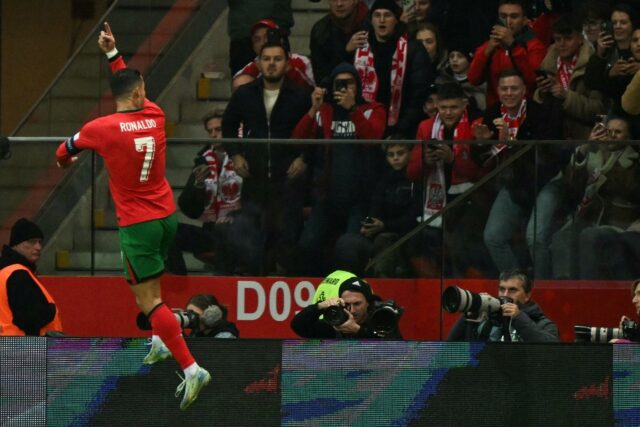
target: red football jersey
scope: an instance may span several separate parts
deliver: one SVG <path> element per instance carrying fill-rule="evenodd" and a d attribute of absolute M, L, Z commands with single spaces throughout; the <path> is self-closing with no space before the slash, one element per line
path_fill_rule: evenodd
<path fill-rule="evenodd" d="M 119 112 L 93 120 L 83 126 L 77 134 L 61 144 L 56 153 L 60 162 L 67 162 L 71 155 L 80 150 L 89 149 L 96 151 L 104 160 L 109 176 L 109 185 L 116 209 L 118 225 L 125 226 L 166 217 L 175 212 L 176 208 L 171 188 L 165 176 L 165 152 L 166 148 L 165 125 L 165 115 L 161 108 L 146 98 L 142 109 L 128 112 Z M 112 64 L 112 72 L 124 67 L 124 62 L 120 58 Z"/>

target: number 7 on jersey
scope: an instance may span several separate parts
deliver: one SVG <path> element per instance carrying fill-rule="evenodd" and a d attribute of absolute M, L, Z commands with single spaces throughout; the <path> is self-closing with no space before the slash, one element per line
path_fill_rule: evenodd
<path fill-rule="evenodd" d="M 155 153 L 155 139 L 149 135 L 148 137 L 134 138 L 135 147 L 137 152 L 145 152 L 145 155 L 140 175 L 140 182 L 144 182 L 148 181 L 150 171 L 152 166 Z"/>

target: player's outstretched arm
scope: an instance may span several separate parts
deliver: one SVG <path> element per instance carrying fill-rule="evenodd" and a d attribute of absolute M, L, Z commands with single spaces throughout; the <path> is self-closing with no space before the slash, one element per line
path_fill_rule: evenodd
<path fill-rule="evenodd" d="M 103 29 L 99 34 L 98 40 L 98 44 L 101 50 L 106 54 L 108 54 L 116 49 L 116 45 L 115 38 L 111 30 L 109 23 L 105 21 Z"/>

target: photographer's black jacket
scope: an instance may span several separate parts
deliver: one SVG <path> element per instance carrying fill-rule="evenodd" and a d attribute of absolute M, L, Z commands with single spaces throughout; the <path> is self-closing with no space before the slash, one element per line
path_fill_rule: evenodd
<path fill-rule="evenodd" d="M 511 321 L 511 329 L 515 329 L 520 341 L 525 342 L 559 342 L 559 334 L 558 329 L 554 322 L 547 318 L 537 304 L 532 301 L 530 301 L 520 308 L 521 313 Z M 494 325 L 490 319 L 479 323 L 471 322 L 470 323 L 463 314 L 454 325 L 447 338 L 448 341 L 499 341 L 502 336 L 499 325 Z"/>
<path fill-rule="evenodd" d="M 239 338 L 240 333 L 235 324 L 226 320 L 222 320 L 217 322 L 215 328 L 210 330 L 202 331 L 198 330 L 193 332 L 190 336 L 199 337 L 224 338 Z"/>
<path fill-rule="evenodd" d="M 295 333 L 304 338 L 320 338 L 333 339 L 337 338 L 364 339 L 374 338 L 379 339 L 367 325 L 361 325 L 359 332 L 355 335 L 347 335 L 337 331 L 332 326 L 320 319 L 322 313 L 317 304 L 311 304 L 302 310 L 292 319 L 291 326 Z M 384 339 L 397 340 L 402 339 L 399 330 Z"/>

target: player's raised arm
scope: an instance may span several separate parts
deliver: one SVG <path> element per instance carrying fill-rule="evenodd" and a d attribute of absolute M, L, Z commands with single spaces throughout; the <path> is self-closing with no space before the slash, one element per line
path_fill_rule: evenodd
<path fill-rule="evenodd" d="M 115 37 L 114 37 L 108 22 L 105 22 L 103 29 L 99 34 L 98 40 L 98 44 L 101 50 L 107 55 L 113 51 L 117 52 L 116 48 Z"/>

